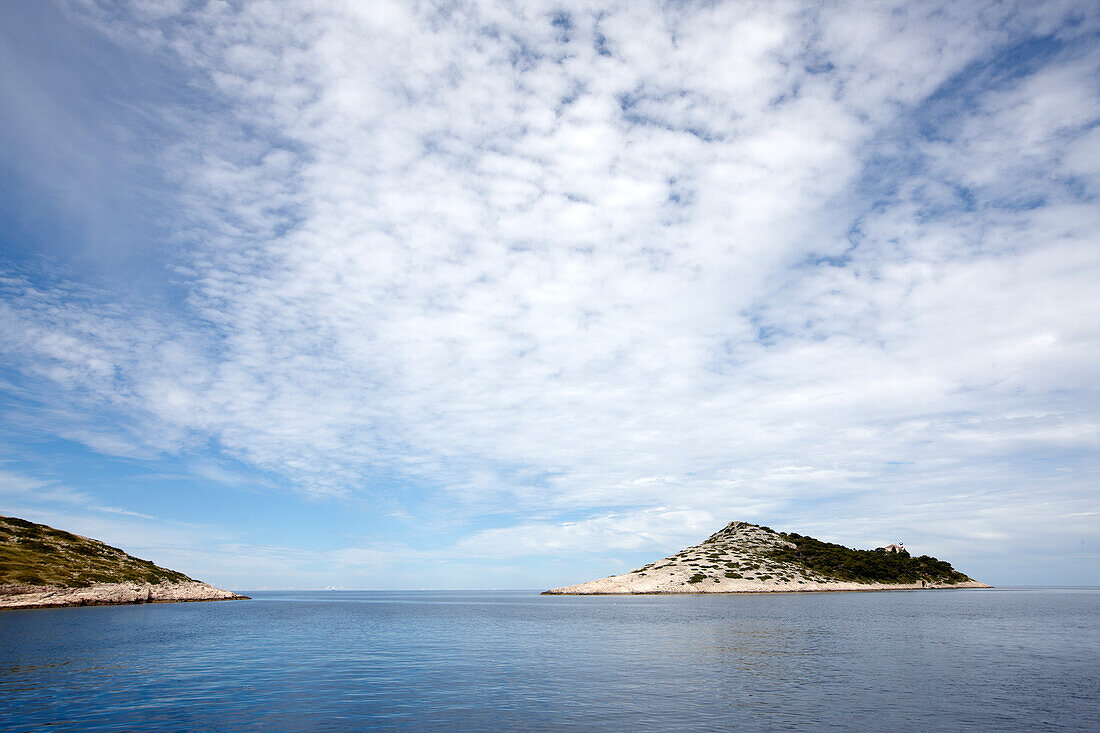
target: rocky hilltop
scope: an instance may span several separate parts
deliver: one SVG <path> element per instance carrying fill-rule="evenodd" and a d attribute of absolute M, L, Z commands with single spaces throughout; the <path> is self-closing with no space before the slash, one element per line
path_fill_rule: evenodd
<path fill-rule="evenodd" d="M 899 553 L 868 550 L 856 550 L 796 534 L 779 533 L 767 527 L 734 521 L 701 543 L 625 574 L 546 591 L 546 595 L 710 593 L 820 591 L 857 591 L 940 588 L 986 588 L 991 587 L 955 570 L 949 563 L 927 556 L 913 557 L 904 551 Z"/>
<path fill-rule="evenodd" d="M 0 608 L 36 608 L 87 605 L 246 599 L 246 597 L 197 581 L 179 572 L 163 568 L 99 541 L 17 518 L 0 516 Z"/>

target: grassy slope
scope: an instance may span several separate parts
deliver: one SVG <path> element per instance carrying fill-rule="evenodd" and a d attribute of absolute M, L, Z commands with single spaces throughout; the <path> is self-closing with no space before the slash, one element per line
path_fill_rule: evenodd
<path fill-rule="evenodd" d="M 65 587 L 82 587 L 97 583 L 120 582 L 156 583 L 166 581 L 178 582 L 192 580 L 181 573 L 160 567 L 147 560 L 142 560 L 101 542 L 16 518 L 0 516 L 0 585 L 49 585 Z"/>
<path fill-rule="evenodd" d="M 794 548 L 776 548 L 767 554 L 771 559 L 794 563 L 823 576 L 838 580 L 869 583 L 915 583 L 923 580 L 935 583 L 956 583 L 971 580 L 968 576 L 955 570 L 951 564 L 926 555 L 913 558 L 907 554 L 884 553 L 867 550 L 856 550 L 793 533 L 779 533 L 782 538 L 795 544 Z"/>

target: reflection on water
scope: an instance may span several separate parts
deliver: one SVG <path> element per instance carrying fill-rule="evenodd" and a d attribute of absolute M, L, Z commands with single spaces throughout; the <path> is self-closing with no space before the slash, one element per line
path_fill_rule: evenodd
<path fill-rule="evenodd" d="M 53 728 L 110 730 L 163 729 L 399 730 L 507 728 L 533 730 L 727 730 L 1100 730 L 1100 590 L 1019 590 L 753 596 L 540 597 L 533 593 L 256 593 L 250 602 L 80 608 L 0 613 L 0 728 L 22 730 Z"/>

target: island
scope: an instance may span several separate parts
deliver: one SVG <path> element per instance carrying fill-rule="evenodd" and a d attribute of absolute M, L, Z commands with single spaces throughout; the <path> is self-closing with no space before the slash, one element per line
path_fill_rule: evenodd
<path fill-rule="evenodd" d="M 868 550 L 857 550 L 794 533 L 777 532 L 768 527 L 734 520 L 701 543 L 627 573 L 546 591 L 542 595 L 666 594 L 905 590 L 951 588 L 991 588 L 956 570 L 948 563 L 928 556 L 913 557 L 899 544 Z"/>
<path fill-rule="evenodd" d="M 247 597 L 197 581 L 179 572 L 163 568 L 99 541 L 14 517 L 0 516 L 0 609 L 31 608 L 196 601 L 243 600 Z"/>

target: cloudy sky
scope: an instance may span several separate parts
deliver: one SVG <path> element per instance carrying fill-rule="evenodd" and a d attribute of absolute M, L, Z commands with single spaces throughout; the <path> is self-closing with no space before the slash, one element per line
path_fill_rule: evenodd
<path fill-rule="evenodd" d="M 0 511 L 90 535 L 200 578 L 234 588 L 544 588 L 619 572 L 698 541 L 734 518 L 862 547 L 898 540 L 991 583 L 1100 583 L 1100 12 L 1096 3 L 402 2 L 10 1 L 0 5 Z"/>

